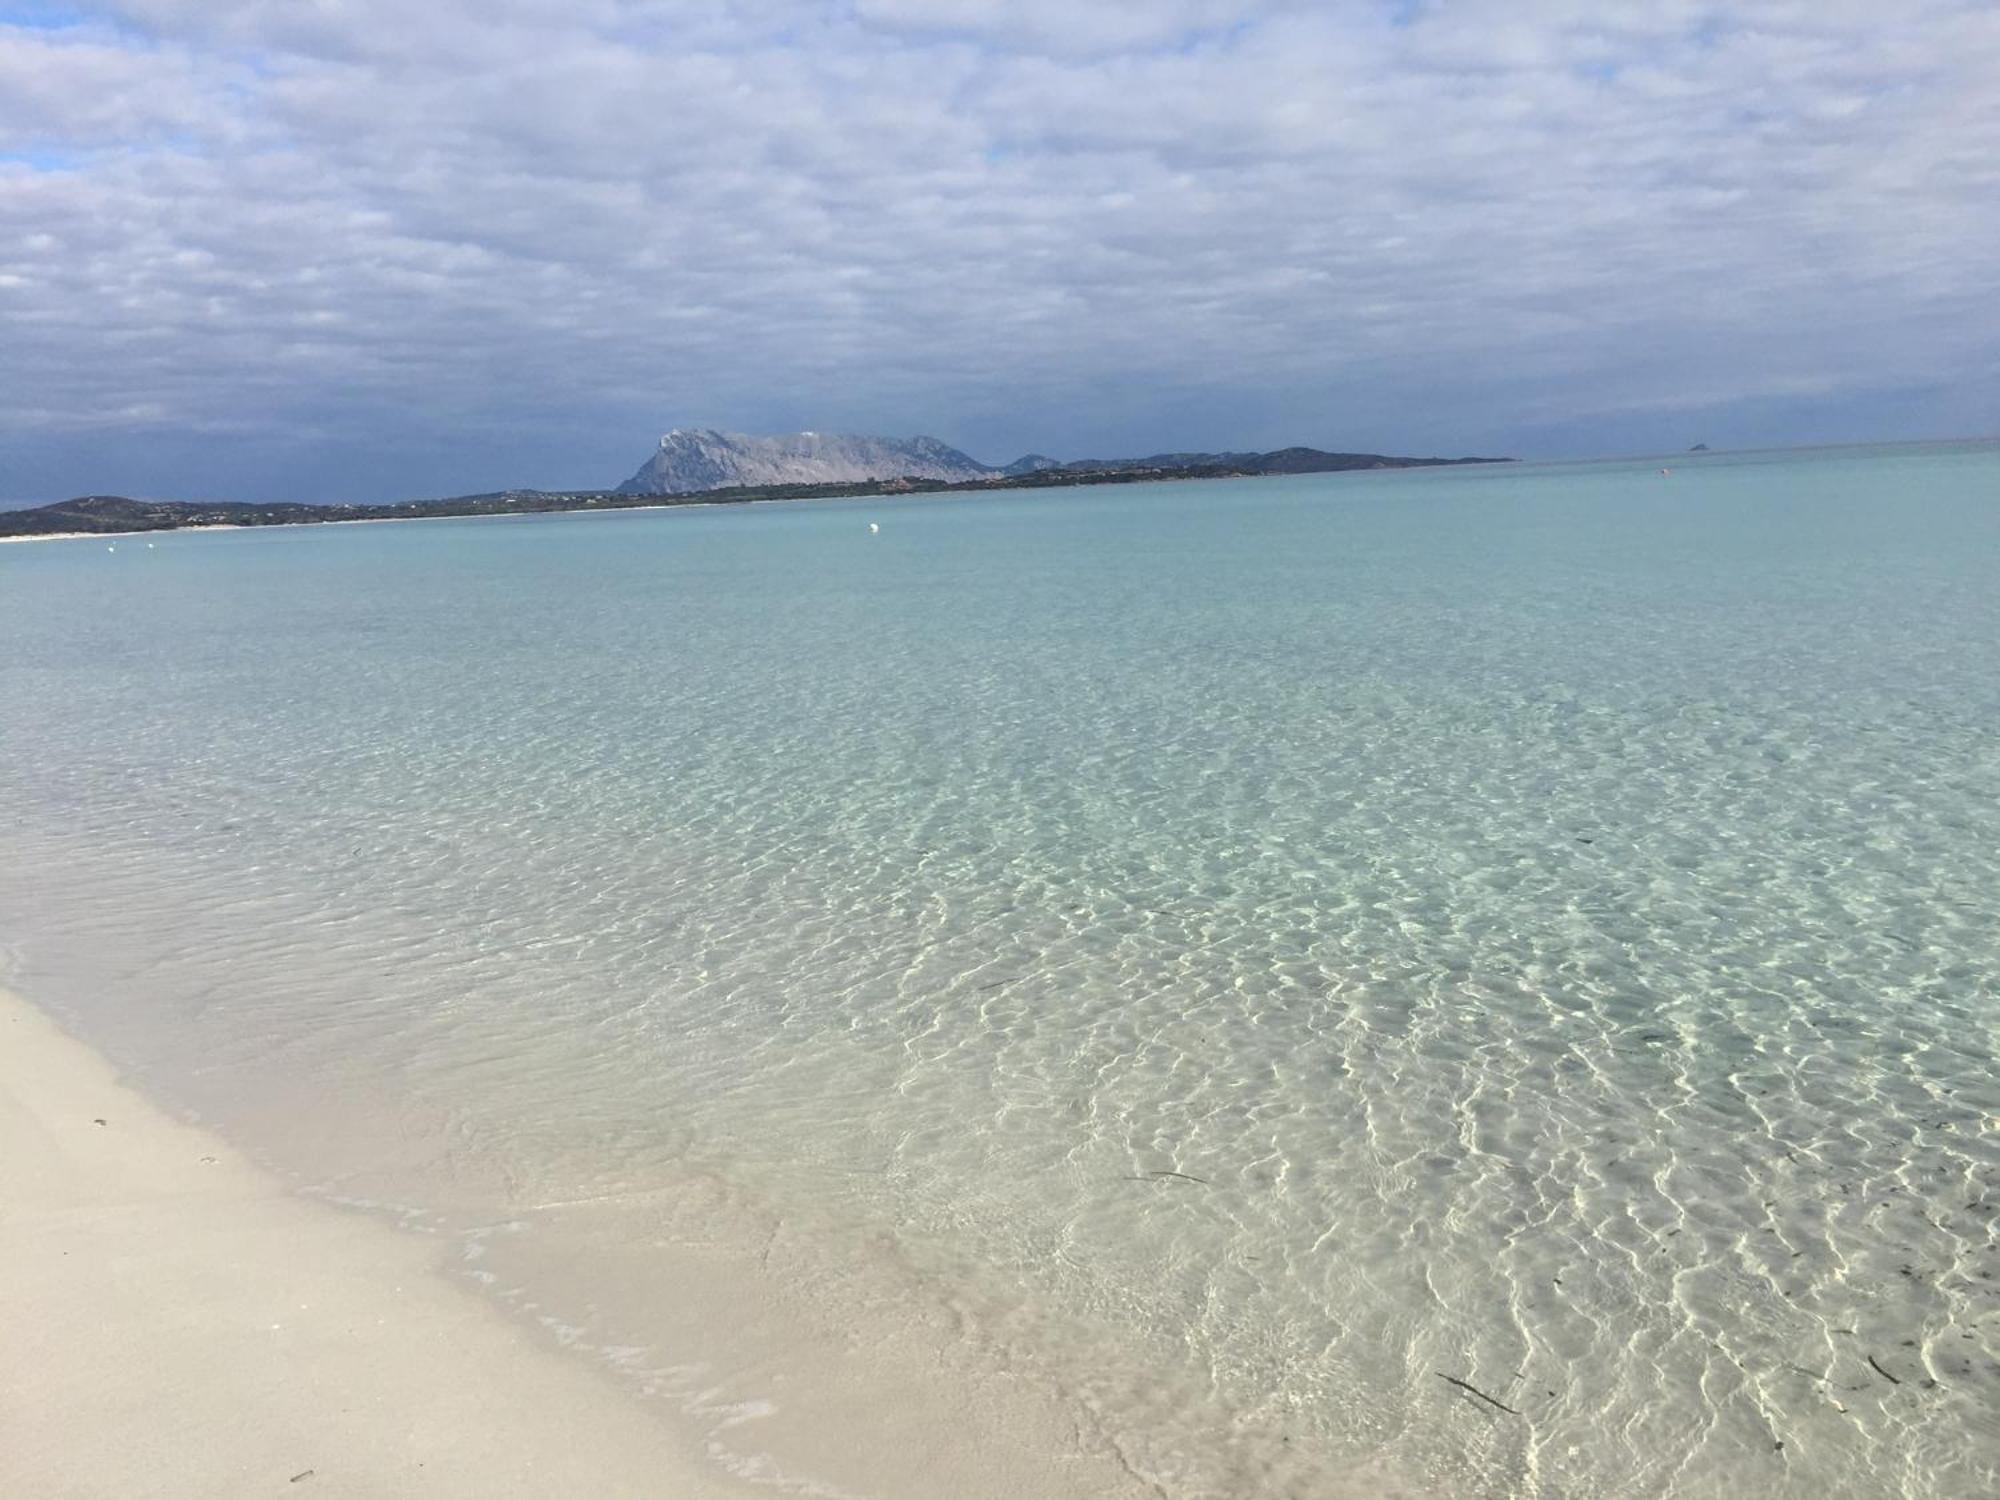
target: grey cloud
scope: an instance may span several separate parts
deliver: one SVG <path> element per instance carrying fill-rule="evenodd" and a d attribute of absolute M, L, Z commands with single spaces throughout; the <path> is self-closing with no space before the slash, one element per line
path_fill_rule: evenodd
<path fill-rule="evenodd" d="M 1093 55 L 1187 43 L 1249 23 L 1277 8 L 1241 0 L 1100 0 L 1082 7 L 1069 0 L 856 0 L 855 13 L 863 22 L 889 30 L 974 36 L 994 43 L 1066 55 Z"/>
<path fill-rule="evenodd" d="M 116 144 L 163 131 L 208 133 L 213 124 L 206 105 L 221 73 L 178 48 L 136 48 L 113 33 L 87 29 L 58 33 L 0 26 L 0 151 L 22 152 L 39 148 L 86 149 Z"/>
<path fill-rule="evenodd" d="M 1573 446 L 1596 414 L 1618 442 L 1754 410 L 1761 440 L 1823 434 L 1814 411 L 1865 412 L 1872 391 L 1902 433 L 1922 424 L 1916 389 L 1998 392 L 1989 252 L 2000 239 L 2000 19 L 1985 5 L 1737 5 L 1515 5 L 1037 4 L 863 0 L 850 10 L 770 4 L 460 3 L 126 0 L 74 34 L 0 30 L 0 220 L 0 308 L 13 346 L 0 374 L 0 494 L 107 488 L 376 496 L 519 482 L 605 483 L 629 469 L 655 426 L 930 430 L 986 456 L 1293 441 L 1403 448 L 1521 447 L 1548 433 Z M 9 88 L 58 54 L 65 84 Z"/>

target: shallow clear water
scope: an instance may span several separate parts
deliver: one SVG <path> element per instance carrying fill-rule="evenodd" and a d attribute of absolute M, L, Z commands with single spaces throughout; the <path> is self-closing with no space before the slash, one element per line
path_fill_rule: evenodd
<path fill-rule="evenodd" d="M 698 1172 L 772 1211 L 879 1238 L 942 1295 L 970 1298 L 987 1336 L 1072 1390 L 1136 1466 L 1180 1493 L 1301 1493 L 1366 1458 L 1437 1494 L 1542 1496 L 1966 1495 L 2000 1488 L 2000 447 L 1958 446 L 1550 466 L 220 534 L 0 547 L 0 928 L 26 992 L 55 1000 L 92 1039 L 302 1171 L 378 1183 L 433 1211 L 578 1198 Z"/>

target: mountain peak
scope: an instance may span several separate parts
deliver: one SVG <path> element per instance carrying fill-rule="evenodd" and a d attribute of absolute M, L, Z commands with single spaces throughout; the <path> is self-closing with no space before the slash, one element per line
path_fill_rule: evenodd
<path fill-rule="evenodd" d="M 675 429 L 662 435 L 656 452 L 619 490 L 628 494 L 673 494 L 742 486 L 843 483 L 906 477 L 956 482 L 985 478 L 994 470 L 935 438 L 920 436 L 905 439 L 809 431 L 764 437 L 709 429 Z"/>

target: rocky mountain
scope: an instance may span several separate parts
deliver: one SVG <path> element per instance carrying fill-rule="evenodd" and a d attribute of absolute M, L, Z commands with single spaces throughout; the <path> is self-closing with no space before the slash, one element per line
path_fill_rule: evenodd
<path fill-rule="evenodd" d="M 1042 474 L 1213 471 L 1237 474 L 1292 474 L 1492 461 L 1461 458 L 1417 458 L 1294 447 L 1267 452 L 1171 452 L 1141 458 L 1058 460 L 1033 452 L 1003 466 L 987 465 L 936 439 L 922 436 L 906 439 L 812 432 L 762 437 L 697 428 L 667 433 L 645 465 L 617 489 L 623 495 L 668 495 L 747 487 L 842 484 L 901 479 L 962 483 L 993 478 L 1023 478 Z"/>
<path fill-rule="evenodd" d="M 838 483 L 903 478 L 960 482 L 985 478 L 997 471 L 942 442 L 925 436 L 906 439 L 811 432 L 765 437 L 703 429 L 676 430 L 662 436 L 658 449 L 634 475 L 619 486 L 619 493 L 665 495 L 746 486 Z"/>

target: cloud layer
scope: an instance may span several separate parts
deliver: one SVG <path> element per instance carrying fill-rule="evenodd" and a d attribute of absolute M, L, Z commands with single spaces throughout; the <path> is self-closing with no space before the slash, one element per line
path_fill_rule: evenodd
<path fill-rule="evenodd" d="M 1756 0 L 1742 4 L 1287 3 L 1283 0 L 853 0 L 843 5 L 747 0 L 316 0 L 136 0 L 76 6 L 0 5 L 0 496 L 122 491 L 365 499 L 527 483 L 614 483 L 668 425 L 935 433 L 990 458 L 1292 442 L 1413 450 L 1567 452 L 1989 430 L 1999 425 L 2000 13 L 1984 0 Z"/>

